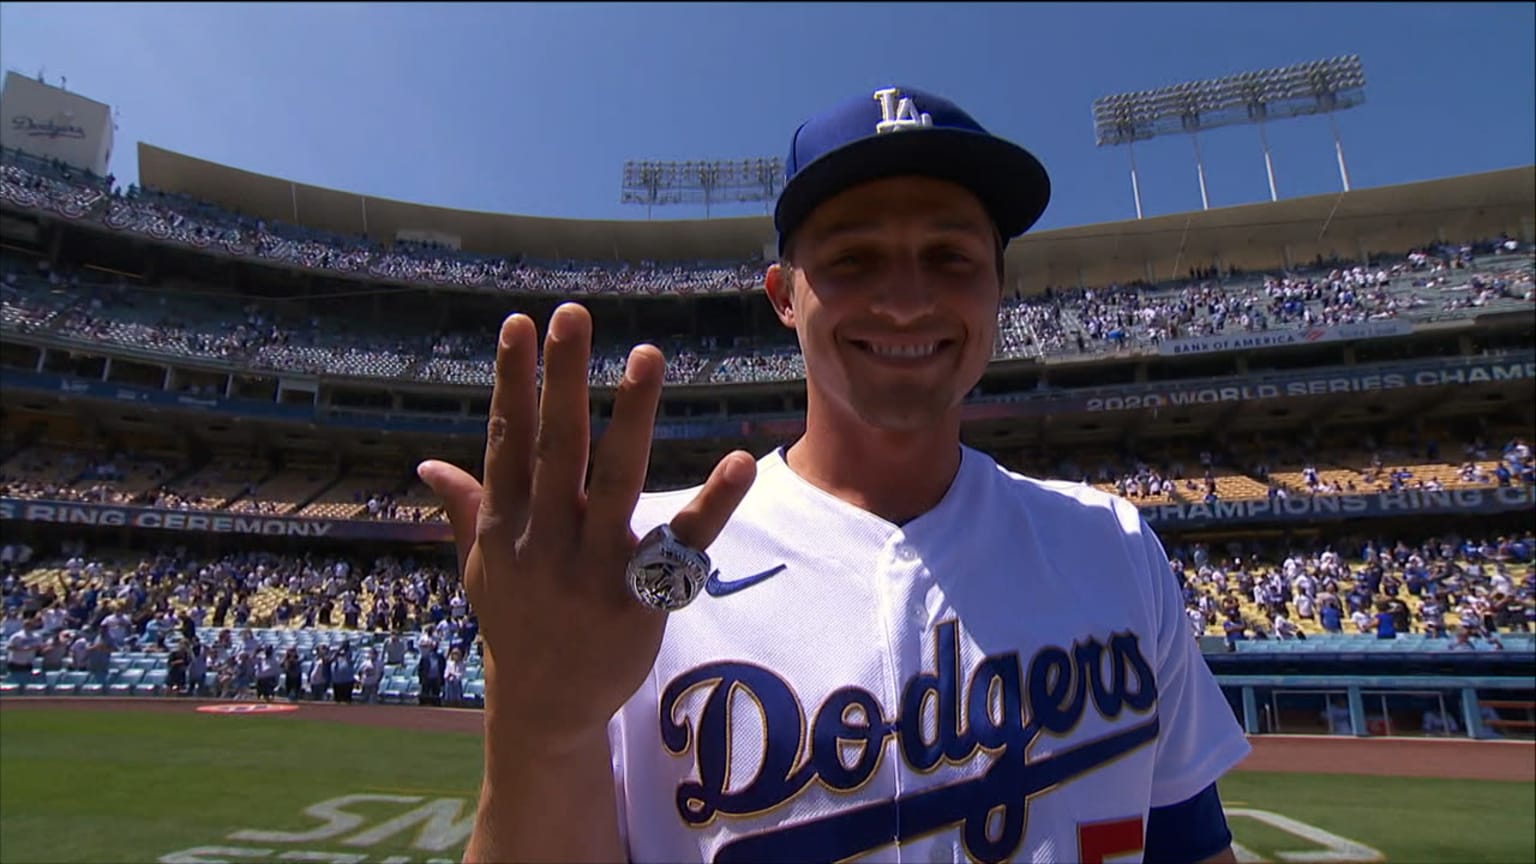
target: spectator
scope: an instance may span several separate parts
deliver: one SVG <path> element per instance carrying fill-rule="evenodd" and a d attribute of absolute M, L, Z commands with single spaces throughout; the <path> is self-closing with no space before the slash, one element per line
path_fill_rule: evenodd
<path fill-rule="evenodd" d="M 42 620 L 35 615 L 26 619 L 23 628 L 12 634 L 7 641 L 7 673 L 14 679 L 25 680 L 31 676 L 34 663 L 44 644 L 44 639 L 41 634 Z"/>
<path fill-rule="evenodd" d="M 271 645 L 266 645 L 256 654 L 255 673 L 257 694 L 259 699 L 264 702 L 271 702 L 276 693 L 282 668 L 275 655 L 275 647 Z"/>
<path fill-rule="evenodd" d="M 464 664 L 461 650 L 455 647 L 450 650 L 448 658 L 444 666 L 443 679 L 443 703 L 452 707 L 458 707 L 462 701 L 464 671 Z"/>
<path fill-rule="evenodd" d="M 322 644 L 318 646 L 316 655 L 313 660 L 309 675 L 310 696 L 313 701 L 319 702 L 324 701 L 331 684 L 329 650 L 327 645 Z"/>
<path fill-rule="evenodd" d="M 356 678 L 350 641 L 344 640 L 332 656 L 331 674 L 334 691 L 334 700 L 339 704 L 351 704 Z"/>
<path fill-rule="evenodd" d="M 379 661 L 377 648 L 370 646 L 366 651 L 364 658 L 359 667 L 358 680 L 361 686 L 362 701 L 366 704 L 373 704 L 377 699 L 379 685 L 382 679 L 383 667 Z"/>
<path fill-rule="evenodd" d="M 441 707 L 442 703 L 445 671 L 445 662 L 443 656 L 438 652 L 435 642 L 429 638 L 424 638 L 420 645 L 420 654 L 418 662 L 418 676 L 420 689 L 419 704 Z"/>

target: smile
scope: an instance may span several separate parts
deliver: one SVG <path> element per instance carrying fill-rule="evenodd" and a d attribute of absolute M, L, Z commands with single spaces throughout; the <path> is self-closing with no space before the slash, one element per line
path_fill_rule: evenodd
<path fill-rule="evenodd" d="M 851 340 L 854 345 L 864 352 L 885 360 L 908 361 L 923 360 L 931 357 L 950 345 L 950 341 L 936 341 L 920 343 L 885 343 L 857 340 Z"/>

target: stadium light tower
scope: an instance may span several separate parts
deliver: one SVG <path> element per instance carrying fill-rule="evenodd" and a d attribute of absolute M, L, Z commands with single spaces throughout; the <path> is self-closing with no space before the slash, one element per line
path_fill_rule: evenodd
<path fill-rule="evenodd" d="M 782 185 L 783 163 L 779 157 L 732 160 L 671 162 L 661 161 L 629 161 L 624 164 L 621 204 L 645 204 L 649 220 L 653 206 L 704 203 L 707 218 L 714 203 L 734 203 L 764 202 L 765 206 L 776 199 Z"/>
<path fill-rule="evenodd" d="M 1257 124 L 1272 201 L 1279 199 L 1264 122 L 1322 113 L 1328 115 L 1344 192 L 1351 188 L 1334 113 L 1364 103 L 1364 76 L 1358 56 L 1348 56 L 1243 73 L 1210 80 L 1182 83 L 1153 90 L 1129 92 L 1100 98 L 1093 103 L 1096 146 L 1127 144 L 1171 133 L 1192 135 L 1203 207 L 1210 208 L 1198 135 L 1203 130 L 1247 123 Z M 1133 150 L 1131 150 L 1132 181 L 1138 219 L 1143 217 Z"/>

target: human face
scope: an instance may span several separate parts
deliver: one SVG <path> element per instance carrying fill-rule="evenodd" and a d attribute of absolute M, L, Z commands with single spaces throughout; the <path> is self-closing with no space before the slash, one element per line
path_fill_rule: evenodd
<path fill-rule="evenodd" d="M 979 380 L 993 352 L 1001 291 L 995 228 L 978 199 L 963 187 L 930 178 L 900 177 L 865 183 L 828 200 L 815 210 L 793 237 L 791 275 L 776 265 L 769 270 L 767 290 L 783 323 L 797 331 L 806 367 L 812 405 L 826 405 L 834 414 L 883 431 L 915 431 L 951 419 L 964 397 Z"/>

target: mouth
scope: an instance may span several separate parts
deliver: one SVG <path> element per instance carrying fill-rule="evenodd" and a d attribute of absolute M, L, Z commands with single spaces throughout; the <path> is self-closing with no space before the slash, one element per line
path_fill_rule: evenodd
<path fill-rule="evenodd" d="M 906 341 L 898 342 L 849 339 L 851 344 L 863 354 L 883 365 L 902 367 L 919 367 L 932 361 L 937 357 L 948 352 L 956 344 L 954 340 L 943 339 L 918 342 Z"/>

